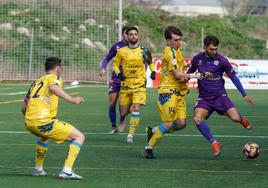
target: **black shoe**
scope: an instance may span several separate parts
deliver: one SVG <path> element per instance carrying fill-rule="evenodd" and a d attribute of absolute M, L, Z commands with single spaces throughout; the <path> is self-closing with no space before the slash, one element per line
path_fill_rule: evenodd
<path fill-rule="evenodd" d="M 144 149 L 144 154 L 146 159 L 156 159 L 153 154 L 153 150 L 151 149 Z"/>
<path fill-rule="evenodd" d="M 148 144 L 150 140 L 153 135 L 152 128 L 151 127 L 147 127 L 146 130 L 147 138 Z"/>

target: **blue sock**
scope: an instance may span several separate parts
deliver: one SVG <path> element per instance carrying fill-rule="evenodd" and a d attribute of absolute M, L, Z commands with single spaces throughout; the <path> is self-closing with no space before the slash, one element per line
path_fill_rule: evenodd
<path fill-rule="evenodd" d="M 109 115 L 110 121 L 112 125 L 112 127 L 116 127 L 116 110 L 115 106 L 109 106 Z"/>
<path fill-rule="evenodd" d="M 201 134 L 211 143 L 213 143 L 215 140 L 213 136 L 210 132 L 210 130 L 205 121 L 203 121 L 198 125 L 197 126 L 197 127 Z"/>
<path fill-rule="evenodd" d="M 168 129 L 166 129 L 166 127 L 162 124 L 161 123 L 159 127 L 158 127 L 161 133 L 164 134 L 168 133 Z"/>

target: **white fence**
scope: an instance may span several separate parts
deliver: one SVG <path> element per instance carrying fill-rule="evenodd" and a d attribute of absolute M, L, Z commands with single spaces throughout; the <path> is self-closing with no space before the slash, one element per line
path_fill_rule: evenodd
<path fill-rule="evenodd" d="M 32 80 L 43 74 L 43 64 L 46 57 L 53 56 L 59 57 L 64 60 L 63 67 L 63 80 L 74 80 L 94 82 L 106 82 L 106 78 L 100 78 L 98 74 L 101 61 L 107 50 L 112 44 L 118 40 L 118 0 L 22 0 L 0 0 L 0 80 Z"/>

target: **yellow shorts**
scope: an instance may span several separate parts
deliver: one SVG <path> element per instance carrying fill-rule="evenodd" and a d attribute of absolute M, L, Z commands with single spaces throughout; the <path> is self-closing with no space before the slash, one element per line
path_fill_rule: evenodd
<path fill-rule="evenodd" d="M 184 96 L 173 94 L 167 93 L 163 93 L 158 95 L 158 108 L 160 113 L 161 119 L 163 122 L 168 121 L 173 121 L 177 119 L 186 119 L 186 97 Z"/>
<path fill-rule="evenodd" d="M 135 103 L 138 104 L 145 105 L 146 103 L 146 88 L 139 88 L 135 89 L 125 90 L 120 90 L 120 105 L 127 105 Z"/>
<path fill-rule="evenodd" d="M 26 129 L 35 135 L 42 138 L 53 139 L 56 143 L 60 143 L 66 140 L 73 130 L 74 129 L 73 125 L 67 123 L 63 121 L 57 120 L 59 119 L 54 119 L 49 123 L 44 125 L 38 126 L 36 126 L 26 125 Z"/>

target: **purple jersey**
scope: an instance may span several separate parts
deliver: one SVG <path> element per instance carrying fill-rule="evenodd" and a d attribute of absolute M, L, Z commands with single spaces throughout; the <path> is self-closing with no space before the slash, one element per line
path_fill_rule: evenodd
<path fill-rule="evenodd" d="M 199 96 L 199 98 L 205 99 L 206 100 L 221 96 L 222 94 L 226 94 L 226 91 L 224 85 L 225 82 L 223 78 L 223 74 L 225 73 L 229 76 L 235 73 L 230 63 L 225 57 L 218 53 L 214 57 L 210 57 L 205 54 L 205 52 L 201 52 L 193 58 L 191 67 L 188 71 L 188 73 L 192 73 L 196 71 L 196 70 L 201 73 L 205 76 L 202 80 L 198 80 Z"/>
<path fill-rule="evenodd" d="M 127 43 L 125 41 L 121 40 L 121 41 L 115 43 L 110 49 L 108 53 L 105 57 L 102 62 L 102 66 L 101 67 L 102 69 L 106 69 L 107 66 L 112 59 L 113 58 L 114 58 L 116 54 L 119 49 L 125 46 L 127 46 Z M 115 82 L 119 82 L 120 84 L 120 81 L 114 71 L 112 74 L 112 78 Z M 120 70 L 122 71 L 121 68 Z"/>

